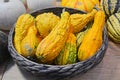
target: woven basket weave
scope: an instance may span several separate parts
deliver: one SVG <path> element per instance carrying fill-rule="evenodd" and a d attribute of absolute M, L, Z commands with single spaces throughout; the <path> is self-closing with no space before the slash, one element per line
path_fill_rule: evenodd
<path fill-rule="evenodd" d="M 19 67 L 35 75 L 39 76 L 43 76 L 52 78 L 52 80 L 58 80 L 62 78 L 68 77 L 72 77 L 78 74 L 82 74 L 84 73 L 99 63 L 103 58 L 107 48 L 108 44 L 108 37 L 106 33 L 106 29 L 104 29 L 103 34 L 103 42 L 101 47 L 96 54 L 92 57 L 85 61 L 79 62 L 73 64 L 60 66 L 59 65 L 55 65 L 39 64 L 37 63 L 27 59 L 22 56 L 18 54 L 14 47 L 13 43 L 14 31 L 15 26 L 13 26 L 10 31 L 9 33 L 8 40 L 8 48 L 10 53 L 13 58 L 13 59 Z M 85 12 L 78 10 L 70 8 L 60 7 L 55 7 L 53 8 L 48 8 L 40 10 L 35 11 L 37 12 L 31 13 L 34 17 L 35 16 L 41 13 L 46 12 L 52 12 L 57 15 L 60 16 L 61 13 L 64 8 L 66 12 L 67 10 L 70 14 L 75 13 L 85 13 Z"/>

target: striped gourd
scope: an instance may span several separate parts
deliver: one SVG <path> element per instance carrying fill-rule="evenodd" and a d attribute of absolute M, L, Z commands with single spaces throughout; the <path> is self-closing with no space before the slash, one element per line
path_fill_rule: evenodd
<path fill-rule="evenodd" d="M 115 42 L 120 43 L 120 13 L 116 13 L 112 15 L 111 15 L 107 21 L 107 29 L 109 37 Z"/>
<path fill-rule="evenodd" d="M 45 63 L 49 62 L 55 59 L 59 54 L 61 50 L 64 46 L 70 30 L 69 24 L 69 20 L 70 14 L 68 12 L 64 12 L 61 14 L 61 18 L 57 25 L 55 26 L 49 34 L 49 35 L 44 38 L 40 43 L 37 48 L 36 55 L 39 61 Z"/>
<path fill-rule="evenodd" d="M 120 0 L 101 0 L 101 4 L 102 8 L 104 11 L 107 17 L 108 17 L 113 14 L 119 12 L 120 12 Z"/>
<path fill-rule="evenodd" d="M 77 54 L 76 55 L 77 50 L 76 45 L 76 36 L 72 33 L 70 33 L 64 47 L 61 51 L 58 57 L 56 58 L 55 63 L 59 65 L 71 64 L 76 62 Z"/>
<path fill-rule="evenodd" d="M 95 16 L 93 25 L 92 26 L 85 35 L 81 44 L 78 50 L 78 59 L 81 61 L 85 60 L 93 56 L 100 47 L 101 47 L 102 43 L 102 33 L 105 21 L 105 15 L 103 11 L 98 11 Z"/>
<path fill-rule="evenodd" d="M 84 0 L 62 0 L 61 5 L 67 7 L 76 8 L 80 10 L 85 10 L 83 11 L 90 12 L 92 10 L 95 5 L 99 5 L 99 0 L 86 0 L 88 1 Z"/>
<path fill-rule="evenodd" d="M 19 53 L 21 54 L 21 42 L 27 34 L 28 29 L 32 26 L 35 25 L 35 21 L 34 17 L 29 14 L 23 14 L 20 16 L 19 17 L 16 23 L 15 28 L 14 42 L 14 45 L 16 49 L 18 52 Z"/>

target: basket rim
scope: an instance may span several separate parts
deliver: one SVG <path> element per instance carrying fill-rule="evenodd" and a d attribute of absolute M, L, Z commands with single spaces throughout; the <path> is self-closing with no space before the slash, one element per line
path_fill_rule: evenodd
<path fill-rule="evenodd" d="M 93 55 L 95 56 L 90 57 L 90 58 L 83 61 L 77 62 L 72 64 L 62 65 L 56 65 L 44 64 L 35 62 L 28 59 L 19 54 L 16 50 L 13 44 L 13 36 L 15 29 L 14 31 L 15 27 L 15 24 L 14 24 L 9 33 L 8 38 L 8 47 L 11 47 L 14 53 L 19 56 L 21 58 L 28 62 L 29 62 L 36 65 L 41 66 L 43 65 L 49 67 L 60 67 L 61 68 L 70 66 L 74 66 L 78 64 L 81 65 L 79 64 L 83 65 L 83 63 L 85 63 L 89 61 L 96 56 L 100 54 L 101 53 L 99 53 L 101 49 L 105 46 L 104 43 L 106 41 L 107 41 L 107 46 L 108 44 L 108 39 L 106 36 L 106 40 L 103 38 L 103 41 L 101 46 L 99 50 L 98 48 L 98 51 Z M 77 10 L 73 8 L 61 7 L 52 7 L 50 8 L 46 8 L 44 9 L 58 8 L 64 8 Z M 107 34 L 106 32 L 106 28 L 104 28 L 104 33 Z M 13 53 L 10 53 L 10 55 L 13 54 Z M 78 11 L 82 12 L 81 10 Z M 102 36 L 104 37 L 106 35 Z M 43 9 L 42 8 L 42 10 L 43 10 Z M 83 12 L 83 13 L 84 13 L 85 12 Z M 32 14 L 32 13 L 31 12 L 31 14 Z M 12 57 L 13 57 L 13 56 L 12 55 Z"/>
<path fill-rule="evenodd" d="M 53 6 L 55 7 L 49 7 L 41 9 L 37 9 L 31 12 L 28 13 L 31 14 L 32 14 L 38 11 L 50 9 L 57 9 L 55 8 L 66 9 L 74 10 L 84 13 L 88 13 L 86 11 L 77 9 L 77 8 L 68 7 L 66 6 L 67 7 L 61 6 L 62 7 L 58 6 Z"/>

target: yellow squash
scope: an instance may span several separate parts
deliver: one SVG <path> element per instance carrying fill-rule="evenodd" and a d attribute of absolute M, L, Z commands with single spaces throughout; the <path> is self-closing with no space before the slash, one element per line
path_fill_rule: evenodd
<path fill-rule="evenodd" d="M 70 29 L 69 24 L 69 20 L 70 14 L 68 12 L 64 12 L 61 14 L 61 18 L 57 25 L 55 26 L 49 34 L 49 35 L 44 38 L 40 43 L 37 48 L 36 55 L 39 61 L 45 63 L 49 62 L 55 59 L 59 54 L 61 50 L 64 46 L 67 38 L 68 37 L 69 29 L 70 31 L 69 27 Z"/>
<path fill-rule="evenodd" d="M 60 19 L 60 18 L 51 12 L 47 13 L 45 13 L 41 14 L 36 17 L 36 25 L 39 32 L 42 37 L 46 37 L 55 26 L 58 22 Z"/>
<path fill-rule="evenodd" d="M 29 29 L 27 34 L 23 40 L 22 39 L 21 46 L 21 53 L 22 51 L 21 55 L 25 57 L 34 57 L 36 52 L 37 47 L 40 41 L 40 40 L 37 36 L 37 30 L 35 26 L 31 26 Z"/>
<path fill-rule="evenodd" d="M 95 15 L 97 11 L 98 10 L 94 9 L 89 13 L 85 14 L 72 14 L 70 17 L 70 22 L 73 29 L 73 32 L 76 33 L 80 32 L 85 26 L 86 24 L 94 19 L 94 15 Z"/>
<path fill-rule="evenodd" d="M 102 33 L 105 21 L 105 15 L 103 11 L 98 11 L 95 16 L 93 26 L 92 24 L 92 28 L 89 29 L 89 30 L 85 35 L 82 42 L 80 48 L 79 46 L 78 55 L 78 59 L 81 61 L 85 60 L 93 56 L 101 46 L 102 44 Z"/>
<path fill-rule="evenodd" d="M 21 45 L 20 47 L 21 44 L 22 39 L 23 40 L 27 33 L 29 28 L 33 25 L 35 25 L 35 21 L 34 17 L 29 14 L 24 14 L 20 16 L 17 21 L 15 26 L 15 30 L 14 41 L 14 45 L 18 53 L 21 54 Z"/>

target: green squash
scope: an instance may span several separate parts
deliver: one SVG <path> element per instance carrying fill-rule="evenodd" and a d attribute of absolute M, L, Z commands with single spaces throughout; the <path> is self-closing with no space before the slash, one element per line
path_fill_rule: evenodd
<path fill-rule="evenodd" d="M 120 12 L 120 0 L 101 0 L 101 4 L 102 8 L 105 13 L 107 17 L 111 16 L 112 14 Z"/>
<path fill-rule="evenodd" d="M 72 33 L 70 33 L 64 47 L 61 51 L 59 55 L 57 57 L 55 61 L 55 64 L 60 65 L 72 64 L 76 62 L 77 57 L 77 53 L 76 40 L 76 36 Z"/>

